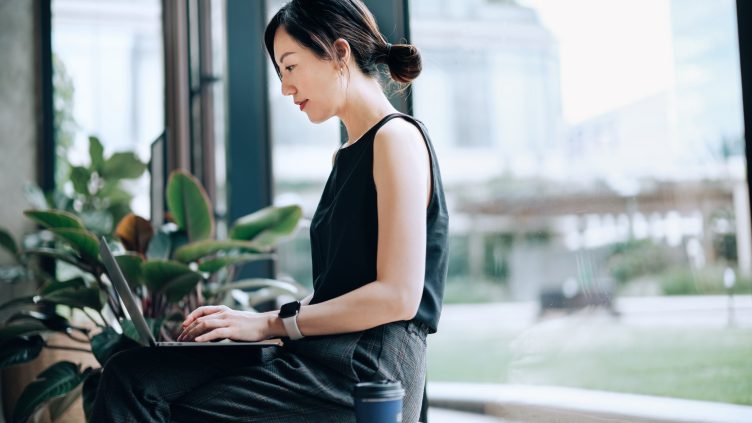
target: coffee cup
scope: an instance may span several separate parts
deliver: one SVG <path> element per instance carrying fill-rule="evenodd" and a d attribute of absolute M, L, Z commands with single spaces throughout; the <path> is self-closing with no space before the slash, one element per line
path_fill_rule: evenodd
<path fill-rule="evenodd" d="M 355 405 L 356 419 L 357 423 L 402 423 L 402 411 L 403 399 L 405 392 L 399 381 L 381 380 L 370 382 L 363 382 L 356 384 L 353 394 Z"/>

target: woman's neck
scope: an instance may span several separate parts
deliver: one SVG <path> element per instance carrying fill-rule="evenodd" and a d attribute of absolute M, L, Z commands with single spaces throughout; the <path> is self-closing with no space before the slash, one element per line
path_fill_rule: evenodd
<path fill-rule="evenodd" d="M 386 115 L 397 112 L 388 100 L 383 92 L 381 87 L 376 79 L 358 75 L 353 77 L 350 82 L 345 103 L 338 116 L 342 121 L 345 126 L 348 136 L 347 144 L 349 145 L 355 142 Z"/>

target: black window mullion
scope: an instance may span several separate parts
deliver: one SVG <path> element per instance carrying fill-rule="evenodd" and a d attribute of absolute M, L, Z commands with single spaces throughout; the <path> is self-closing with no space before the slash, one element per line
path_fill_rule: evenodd
<path fill-rule="evenodd" d="M 227 54 L 227 182 L 228 226 L 240 217 L 272 204 L 273 195 L 272 186 L 271 138 L 266 67 L 267 56 L 264 50 L 263 34 L 265 27 L 265 1 L 227 0 L 226 6 Z M 275 277 L 274 263 L 269 260 L 247 264 L 238 276 Z"/>
<path fill-rule="evenodd" d="M 743 110 L 745 135 L 748 197 L 750 204 L 752 208 L 752 118 L 752 58 L 750 54 L 752 50 L 752 32 L 749 25 L 744 26 L 744 22 L 749 23 L 752 18 L 752 6 L 749 1 L 741 0 L 737 0 L 738 44 L 739 42 L 740 69 L 742 88 Z"/>
<path fill-rule="evenodd" d="M 51 7 L 52 0 L 41 0 L 38 4 L 38 13 L 40 29 L 39 34 L 39 50 L 41 107 L 42 112 L 41 121 L 41 130 L 39 154 L 38 182 L 43 192 L 50 192 L 55 190 L 55 181 L 56 155 L 54 103 L 52 41 L 52 18 Z"/>

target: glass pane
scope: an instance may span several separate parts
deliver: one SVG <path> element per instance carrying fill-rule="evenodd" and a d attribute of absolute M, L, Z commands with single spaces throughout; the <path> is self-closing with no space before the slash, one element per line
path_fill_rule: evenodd
<path fill-rule="evenodd" d="M 211 90 L 213 101 L 213 108 L 214 146 L 216 189 L 215 209 L 217 228 L 217 235 L 220 240 L 227 237 L 227 164 L 226 151 L 227 147 L 226 118 L 226 100 L 227 80 L 225 67 L 227 50 L 226 33 L 226 23 L 225 2 L 214 1 L 210 3 L 211 23 L 211 46 L 213 75 L 218 78 L 218 82 L 212 85 Z"/>
<path fill-rule="evenodd" d="M 144 162 L 148 161 L 150 145 L 164 130 L 164 91 L 161 4 L 160 0 L 53 0 L 52 5 L 52 42 L 55 59 L 55 98 L 60 128 L 57 134 L 57 144 L 67 150 L 68 160 L 74 165 L 89 164 L 88 135 L 98 136 L 104 146 L 106 156 L 122 151 L 134 151 Z M 149 180 L 146 171 L 139 179 L 126 181 L 125 186 L 134 196 L 131 206 L 136 214 L 149 217 Z M 56 182 L 68 191 L 73 190 L 65 173 L 59 173 Z"/>
<path fill-rule="evenodd" d="M 312 276 L 309 228 L 308 224 L 314 213 L 332 166 L 332 159 L 339 146 L 340 138 L 340 122 L 338 118 L 334 118 L 320 124 L 313 124 L 294 102 L 292 96 L 283 96 L 281 92 L 281 83 L 270 60 L 266 60 L 269 85 L 269 100 L 271 114 L 273 189 L 275 205 L 299 204 L 303 209 L 303 216 L 300 229 L 291 239 L 279 245 L 277 252 L 279 258 L 278 265 L 278 277 L 282 279 L 289 277 L 312 288 Z M 267 23 L 286 1 L 278 0 L 267 0 Z"/>
<path fill-rule="evenodd" d="M 451 217 L 450 265 L 440 331 L 429 339 L 429 380 L 566 386 L 752 405 L 752 368 L 747 360 L 752 347 L 749 204 L 745 166 L 735 1 L 671 0 L 411 0 L 411 35 L 423 56 L 423 72 L 414 84 L 414 111 L 431 132 L 441 164 Z"/>

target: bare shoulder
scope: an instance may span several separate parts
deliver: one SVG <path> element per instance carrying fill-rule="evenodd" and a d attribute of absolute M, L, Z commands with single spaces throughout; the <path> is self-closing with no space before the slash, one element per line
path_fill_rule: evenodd
<path fill-rule="evenodd" d="M 421 166 L 414 161 L 425 162 L 428 152 L 425 142 L 419 129 L 413 124 L 404 119 L 397 118 L 391 120 L 385 124 L 377 131 L 374 141 L 374 160 L 378 162 L 381 159 L 391 160 L 394 157 L 402 157 L 414 163 L 412 165 Z"/>
<path fill-rule="evenodd" d="M 431 185 L 430 174 L 430 158 L 428 149 L 420 131 L 415 125 L 403 119 L 393 119 L 380 128 L 376 133 L 373 146 L 373 175 L 379 199 L 380 208 L 391 209 L 396 204 L 410 209 L 414 206 L 418 210 L 421 201 L 425 201 L 426 207 L 429 203 Z"/>

